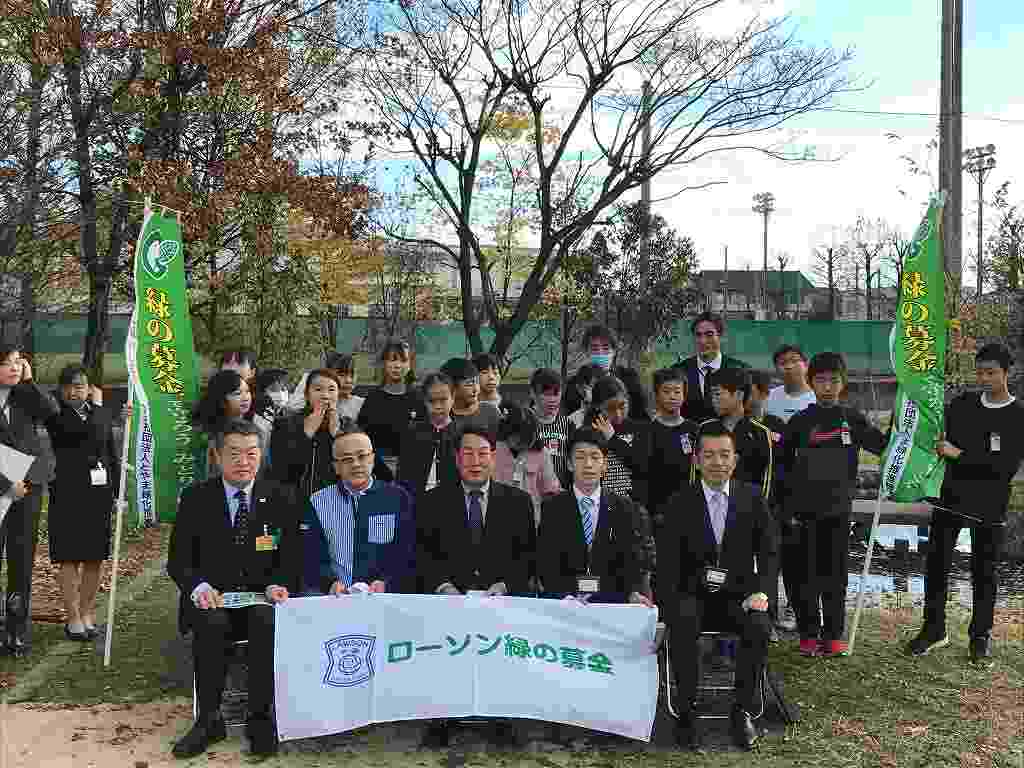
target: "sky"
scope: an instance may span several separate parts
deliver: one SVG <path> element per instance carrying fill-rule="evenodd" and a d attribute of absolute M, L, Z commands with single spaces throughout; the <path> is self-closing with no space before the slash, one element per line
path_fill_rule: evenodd
<path fill-rule="evenodd" d="M 773 192 L 777 207 L 769 223 L 770 268 L 777 268 L 776 252 L 789 254 L 789 269 L 799 268 L 813 280 L 814 248 L 839 241 L 860 216 L 885 219 L 908 235 L 916 228 L 936 180 L 937 152 L 929 153 L 925 145 L 938 134 L 941 0 L 765 0 L 768 14 L 790 14 L 798 39 L 814 45 L 855 50 L 850 70 L 864 89 L 839 96 L 833 111 L 807 115 L 785 124 L 799 144 L 811 146 L 819 162 L 787 163 L 749 152 L 714 155 L 712 159 L 662 172 L 652 182 L 654 207 L 676 230 L 695 239 L 702 269 L 722 269 L 727 247 L 729 269 L 759 268 L 762 263 L 762 218 L 751 210 L 755 193 Z M 1005 180 L 1019 179 L 1011 200 L 1024 199 L 1024 78 L 1019 78 L 1019 52 L 1024 49 L 1024 3 L 968 1 L 964 10 L 963 67 L 963 147 L 996 144 L 997 167 L 986 182 L 986 198 Z M 974 283 L 967 253 L 976 241 L 976 185 L 968 174 L 964 174 L 964 283 Z M 903 156 L 908 154 L 933 171 L 932 179 L 910 174 Z M 676 194 L 696 180 L 724 181 L 708 189 Z M 394 165 L 391 169 L 378 183 L 393 185 Z"/>

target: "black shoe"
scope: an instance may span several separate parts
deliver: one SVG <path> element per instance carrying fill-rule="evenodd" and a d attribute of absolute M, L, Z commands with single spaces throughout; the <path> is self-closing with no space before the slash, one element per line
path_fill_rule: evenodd
<path fill-rule="evenodd" d="M 260 718 L 251 718 L 246 724 L 246 733 L 250 742 L 250 752 L 254 757 L 265 758 L 275 755 L 278 751 L 278 741 L 273 722 L 268 718 L 262 717 Z"/>
<path fill-rule="evenodd" d="M 735 744 L 741 748 L 749 751 L 753 749 L 760 737 L 759 733 L 754 725 L 750 715 L 743 709 L 737 708 L 733 710 L 731 718 L 731 733 Z"/>
<path fill-rule="evenodd" d="M 949 645 L 949 639 L 944 629 L 937 629 L 925 625 L 920 632 L 908 645 L 906 649 L 908 655 L 917 657 L 926 655 L 932 651 Z"/>
<path fill-rule="evenodd" d="M 449 747 L 450 731 L 447 721 L 441 723 L 434 723 L 428 726 L 421 741 L 420 748 L 431 749 L 444 749 Z"/>
<path fill-rule="evenodd" d="M 65 623 L 64 628 L 64 633 L 68 640 L 79 642 L 86 642 L 91 639 L 89 636 L 87 631 L 77 632 L 71 631 L 69 625 Z"/>
<path fill-rule="evenodd" d="M 685 711 L 680 714 L 675 726 L 675 740 L 678 747 L 684 750 L 695 751 L 699 750 L 701 746 L 699 735 L 697 729 L 697 721 L 692 711 Z"/>
<path fill-rule="evenodd" d="M 172 752 L 173 756 L 180 759 L 186 759 L 196 756 L 205 752 L 209 746 L 226 738 L 226 729 L 223 719 L 218 718 L 214 720 L 205 720 L 196 721 L 190 731 L 174 745 Z"/>
<path fill-rule="evenodd" d="M 4 649 L 7 654 L 16 658 L 24 657 L 28 652 L 28 646 L 24 638 L 23 629 L 19 628 L 12 631 L 7 631 L 4 643 Z"/>
<path fill-rule="evenodd" d="M 969 658 L 972 663 L 989 664 L 992 660 L 992 644 L 990 635 L 985 635 L 971 638 L 969 645 Z"/>
<path fill-rule="evenodd" d="M 85 633 L 89 640 L 93 640 L 100 636 L 100 630 L 95 626 L 88 626 L 88 624 L 85 628 Z"/>

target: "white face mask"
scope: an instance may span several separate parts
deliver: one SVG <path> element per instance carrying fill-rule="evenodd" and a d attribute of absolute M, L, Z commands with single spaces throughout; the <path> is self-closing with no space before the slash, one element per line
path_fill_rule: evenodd
<path fill-rule="evenodd" d="M 279 407 L 285 406 L 289 398 L 289 394 L 287 390 L 275 390 L 267 393 L 268 398 L 276 405 Z"/>

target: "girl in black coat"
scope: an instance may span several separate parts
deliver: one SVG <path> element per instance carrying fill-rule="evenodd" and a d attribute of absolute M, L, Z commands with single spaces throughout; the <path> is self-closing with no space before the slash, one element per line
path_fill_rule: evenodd
<path fill-rule="evenodd" d="M 95 604 L 102 562 L 110 555 L 111 513 L 120 478 L 120 455 L 115 442 L 110 414 L 102 408 L 102 394 L 98 388 L 90 387 L 86 371 L 81 365 L 68 365 L 59 376 L 59 412 L 45 421 L 56 461 L 56 477 L 51 486 L 48 514 L 50 560 L 60 566 L 59 579 L 67 616 L 65 633 L 70 640 L 86 641 L 96 637 Z"/>

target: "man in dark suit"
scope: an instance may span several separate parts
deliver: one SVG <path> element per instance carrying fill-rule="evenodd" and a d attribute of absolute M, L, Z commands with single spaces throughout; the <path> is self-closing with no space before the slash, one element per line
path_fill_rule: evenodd
<path fill-rule="evenodd" d="M 37 457 L 22 482 L 14 482 L 0 473 L 0 496 L 9 499 L 10 505 L 0 530 L 0 557 L 6 546 L 7 558 L 7 597 L 3 650 L 14 657 L 27 654 L 26 629 L 30 612 L 31 584 L 42 499 L 53 469 L 52 458 L 44 452 L 36 426 L 58 412 L 57 404 L 34 383 L 30 364 L 14 345 L 0 344 L 0 443 L 25 454 Z"/>
<path fill-rule="evenodd" d="M 180 624 L 183 630 L 192 629 L 199 716 L 191 730 L 173 747 L 175 757 L 186 758 L 203 753 L 209 745 L 226 737 L 220 710 L 231 640 L 249 638 L 249 717 L 247 728 L 253 754 L 263 758 L 277 751 L 276 731 L 269 715 L 274 693 L 273 660 L 274 604 L 286 601 L 290 592 L 297 592 L 301 577 L 300 509 L 292 489 L 269 480 L 256 479 L 261 460 L 258 428 L 249 421 L 231 420 L 216 438 L 215 451 L 224 475 L 189 487 L 182 493 L 169 547 L 168 571 L 182 593 Z M 254 592 L 267 603 L 238 608 L 224 609 L 224 593 Z"/>
<path fill-rule="evenodd" d="M 483 426 L 470 421 L 462 429 L 457 444 L 456 460 L 460 483 L 439 486 L 423 495 L 418 514 L 421 567 L 426 592 L 457 596 L 468 591 L 486 591 L 487 595 L 527 594 L 530 565 L 535 559 L 536 533 L 532 500 L 527 492 L 493 481 L 495 437 Z M 448 726 L 444 723 L 431 727 L 424 741 L 425 746 L 447 746 Z M 514 728 L 500 732 L 501 740 L 514 735 Z"/>
<path fill-rule="evenodd" d="M 711 422 L 702 426 L 697 457 L 701 480 L 672 497 L 666 505 L 665 523 L 658 540 L 659 559 L 657 576 L 658 600 L 669 627 L 672 656 L 682 709 L 676 737 L 682 747 L 694 747 L 697 743 L 693 708 L 699 671 L 698 639 L 702 629 L 736 632 L 741 637 L 736 672 L 736 697 L 732 717 L 732 734 L 737 745 L 751 750 L 759 735 L 752 722 L 751 712 L 760 711 L 759 681 L 766 658 L 771 626 L 768 610 L 768 592 L 777 586 L 771 583 L 777 551 L 776 528 L 758 488 L 732 479 L 737 464 L 734 437 L 723 425 Z"/>
<path fill-rule="evenodd" d="M 601 483 L 607 464 L 607 443 L 602 434 L 589 427 L 575 431 L 568 447 L 568 462 L 572 477 L 572 488 L 543 501 L 537 544 L 538 575 L 543 586 L 543 596 L 556 599 L 569 597 L 583 602 L 652 604 L 643 593 L 641 566 L 644 555 L 644 527 L 648 519 L 631 500 L 603 489 Z"/>
<path fill-rule="evenodd" d="M 686 401 L 682 410 L 682 416 L 698 423 L 716 417 L 711 398 L 711 388 L 705 385 L 707 377 L 713 372 L 723 368 L 750 368 L 744 361 L 721 354 L 721 340 L 725 332 L 725 324 L 721 316 L 710 312 L 702 312 L 691 323 L 691 332 L 694 337 L 697 354 L 678 362 L 674 365 L 683 369 L 687 383 Z"/>

